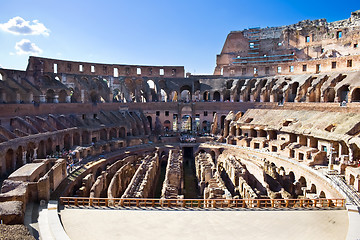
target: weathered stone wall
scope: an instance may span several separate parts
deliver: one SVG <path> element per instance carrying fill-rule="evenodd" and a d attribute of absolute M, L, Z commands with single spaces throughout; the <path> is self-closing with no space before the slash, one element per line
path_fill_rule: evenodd
<path fill-rule="evenodd" d="M 231 198 L 231 195 L 227 189 L 217 170 L 216 171 L 216 166 L 213 161 L 211 155 L 206 153 L 199 153 L 195 158 L 195 162 L 196 174 L 199 184 L 200 191 L 202 195 L 203 195 L 205 199 L 214 199 L 218 198 L 222 199 L 227 198 Z"/>
<path fill-rule="evenodd" d="M 165 179 L 163 183 L 163 185 L 161 193 L 161 198 L 170 199 L 176 199 L 180 197 L 182 191 L 183 185 L 183 159 L 182 152 L 178 149 L 174 150 L 170 150 L 166 168 Z"/>
<path fill-rule="evenodd" d="M 133 163 L 127 163 L 119 169 L 112 178 L 107 191 L 107 197 L 110 198 L 116 198 L 121 197 L 124 192 L 129 185 L 131 180 L 133 177 L 136 171 L 137 167 L 138 166 Z"/>
<path fill-rule="evenodd" d="M 130 183 L 121 198 L 147 198 L 153 196 L 154 186 L 156 182 L 159 169 L 159 157 L 157 152 L 152 155 L 148 155 L 143 159 L 141 164 L 137 170 Z"/>

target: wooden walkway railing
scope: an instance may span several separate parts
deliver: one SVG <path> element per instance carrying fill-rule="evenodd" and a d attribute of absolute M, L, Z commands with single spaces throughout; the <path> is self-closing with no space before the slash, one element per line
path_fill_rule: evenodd
<path fill-rule="evenodd" d="M 87 206 L 96 207 L 144 207 L 167 208 L 230 208 L 234 209 L 249 208 L 304 208 L 309 209 L 328 208 L 337 209 L 345 207 L 345 199 L 152 199 L 142 198 L 126 199 L 116 198 L 112 199 L 106 198 L 94 198 L 72 197 L 60 197 L 60 204 L 67 206 L 72 206 L 83 207 Z"/>

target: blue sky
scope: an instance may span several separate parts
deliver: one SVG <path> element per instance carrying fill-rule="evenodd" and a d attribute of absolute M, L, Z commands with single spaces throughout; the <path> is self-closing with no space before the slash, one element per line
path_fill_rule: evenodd
<path fill-rule="evenodd" d="M 216 54 L 220 53 L 227 35 L 231 31 L 252 27 L 268 27 L 292 24 L 305 19 L 312 19 L 326 18 L 329 22 L 348 18 L 351 12 L 360 9 L 360 1 L 348 1 L 341 5 L 337 2 L 327 1 L 290 1 L 280 0 L 268 1 L 262 0 L 252 1 L 230 0 L 217 1 L 211 0 L 170 0 L 166 1 L 160 0 L 145 1 L 135 0 L 128 1 L 118 0 L 105 0 L 101 1 L 87 0 L 64 0 L 60 1 L 50 0 L 0 0 L 0 67 L 25 70 L 30 52 L 44 57 L 87 62 L 129 64 L 150 65 L 176 65 L 185 66 L 186 71 L 196 74 L 212 74 L 215 66 Z M 11 24 L 15 22 L 21 24 L 21 28 L 16 28 Z"/>

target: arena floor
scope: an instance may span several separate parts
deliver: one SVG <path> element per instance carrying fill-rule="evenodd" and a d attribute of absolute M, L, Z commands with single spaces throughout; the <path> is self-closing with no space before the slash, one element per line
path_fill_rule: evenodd
<path fill-rule="evenodd" d="M 67 207 L 59 212 L 63 226 L 68 235 L 72 240 L 99 239 L 117 239 L 136 240 L 155 239 L 159 240 L 180 239 L 212 240 L 225 239 L 229 240 L 236 239 L 293 239 L 334 239 L 346 239 L 349 222 L 346 210 L 232 210 L 179 210 L 129 209 L 77 209 Z"/>

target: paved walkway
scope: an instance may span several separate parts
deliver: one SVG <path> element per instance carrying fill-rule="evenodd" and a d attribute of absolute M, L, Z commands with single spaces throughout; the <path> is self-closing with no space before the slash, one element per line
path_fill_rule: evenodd
<path fill-rule="evenodd" d="M 64 228 L 71 240 L 100 239 L 108 239 L 144 240 L 151 239 L 161 240 L 194 239 L 198 240 L 239 239 L 278 239 L 294 240 L 301 239 L 323 239 L 342 240 L 346 239 L 348 227 L 348 215 L 346 210 L 288 211 L 283 210 L 275 211 L 255 211 L 247 210 L 241 211 L 227 210 L 223 211 L 217 210 L 161 210 L 147 209 L 142 210 L 126 209 L 122 210 L 104 209 L 78 209 L 66 208 L 60 212 Z"/>

